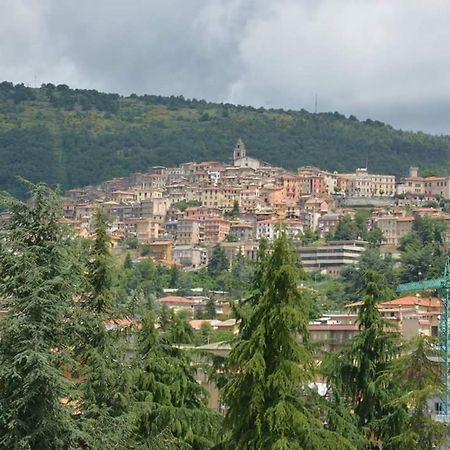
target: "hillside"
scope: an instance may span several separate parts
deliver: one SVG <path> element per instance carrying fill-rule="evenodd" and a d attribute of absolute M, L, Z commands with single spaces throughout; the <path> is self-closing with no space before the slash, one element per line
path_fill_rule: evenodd
<path fill-rule="evenodd" d="M 117 176 L 123 176 L 134 171 L 144 171 L 154 165 L 176 165 L 182 162 L 212 159 L 227 161 L 238 136 L 244 140 L 249 154 L 265 161 L 291 169 L 304 165 L 316 165 L 329 170 L 350 171 L 369 162 L 369 171 L 401 175 L 406 173 L 410 164 L 440 172 L 449 172 L 450 138 L 396 130 L 380 122 L 369 120 L 361 122 L 352 116 L 347 118 L 337 113 L 312 114 L 305 111 L 288 111 L 209 103 L 180 97 L 162 97 L 153 95 L 122 97 L 116 94 L 106 94 L 91 90 L 73 90 L 65 85 L 43 85 L 39 90 L 4 82 L 0 86 L 0 187 L 19 195 L 22 190 L 15 177 L 20 176 L 34 181 L 41 180 L 67 188 L 95 183 Z"/>

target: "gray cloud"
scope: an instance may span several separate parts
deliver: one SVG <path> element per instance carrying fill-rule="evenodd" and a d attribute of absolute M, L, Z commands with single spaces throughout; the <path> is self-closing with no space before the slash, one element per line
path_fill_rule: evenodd
<path fill-rule="evenodd" d="M 0 60 L 1 78 L 32 85 L 45 82 L 64 83 L 74 86 L 123 93 L 183 94 L 188 97 L 261 106 L 314 110 L 314 93 L 318 93 L 319 111 L 333 111 L 381 120 L 406 129 L 423 130 L 435 133 L 450 133 L 450 60 L 447 56 L 450 34 L 447 20 L 450 15 L 450 3 L 445 0 L 313 0 L 77 0 L 0 0 Z"/>

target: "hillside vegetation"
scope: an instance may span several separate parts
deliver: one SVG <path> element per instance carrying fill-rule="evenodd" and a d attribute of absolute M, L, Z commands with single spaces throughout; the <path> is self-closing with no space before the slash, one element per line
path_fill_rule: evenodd
<path fill-rule="evenodd" d="M 370 171 L 401 175 L 406 173 L 409 165 L 415 165 L 441 173 L 449 172 L 450 138 L 396 130 L 378 121 L 367 120 L 363 122 L 352 116 L 348 118 L 338 113 L 313 114 L 306 111 L 289 111 L 210 103 L 200 100 L 187 100 L 182 97 L 164 97 L 151 95 L 122 97 L 116 94 L 106 94 L 91 90 L 74 90 L 65 85 L 44 84 L 39 90 L 3 81 L 0 85 L 0 188 L 21 195 L 21 187 L 16 178 L 20 176 L 34 181 L 43 180 L 53 185 L 60 184 L 63 189 L 95 183 L 135 171 L 144 171 L 154 165 L 176 165 L 182 162 L 206 160 L 228 160 L 238 136 L 243 138 L 250 155 L 291 170 L 303 165 L 316 165 L 329 170 L 352 171 L 368 162 Z"/>

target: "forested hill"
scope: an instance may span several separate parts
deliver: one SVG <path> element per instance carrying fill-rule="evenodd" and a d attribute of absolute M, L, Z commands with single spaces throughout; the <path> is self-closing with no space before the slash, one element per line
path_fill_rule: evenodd
<path fill-rule="evenodd" d="M 0 189 L 6 189 L 18 194 L 21 189 L 16 180 L 17 175 L 34 181 L 41 180 L 67 188 L 95 183 L 117 176 L 123 176 L 134 171 L 144 171 L 154 165 L 176 165 L 185 161 L 216 160 L 226 161 L 230 156 L 237 138 L 242 137 L 250 155 L 291 170 L 303 165 L 316 165 L 329 170 L 350 171 L 369 162 L 369 171 L 401 175 L 407 172 L 408 166 L 414 165 L 440 172 L 449 172 L 450 138 L 400 131 L 380 122 L 369 120 L 361 122 L 352 116 L 347 118 L 337 113 L 312 114 L 305 111 L 288 111 L 209 103 L 199 100 L 186 100 L 182 97 L 164 97 L 151 95 L 123 97 L 116 94 L 106 94 L 91 90 L 74 90 L 65 85 L 47 84 L 38 89 L 2 82 L 0 86 Z"/>

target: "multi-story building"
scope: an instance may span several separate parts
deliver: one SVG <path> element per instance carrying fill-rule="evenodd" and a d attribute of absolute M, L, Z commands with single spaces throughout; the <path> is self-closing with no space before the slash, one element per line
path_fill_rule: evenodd
<path fill-rule="evenodd" d="M 227 201 L 224 194 L 222 188 L 215 186 L 207 186 L 199 189 L 198 194 L 198 199 L 201 203 L 204 206 L 222 208 L 228 206 L 232 206 Z"/>
<path fill-rule="evenodd" d="M 345 176 L 347 179 L 347 194 L 351 197 L 394 197 L 396 191 L 395 180 L 395 176 L 375 174 L 369 174 L 366 168 L 360 168 L 356 170 L 355 174 L 349 174 Z"/>
<path fill-rule="evenodd" d="M 204 240 L 204 227 L 203 222 L 195 218 L 185 218 L 177 221 L 176 234 L 176 245 L 194 245 L 198 244 Z"/>
<path fill-rule="evenodd" d="M 207 261 L 207 252 L 205 248 L 196 246 L 188 245 L 176 245 L 173 254 L 173 258 L 175 262 L 183 267 L 190 267 L 195 268 L 206 265 Z"/>
<path fill-rule="evenodd" d="M 257 241 L 249 241 L 245 242 L 222 242 L 221 245 L 224 251 L 231 266 L 233 265 L 234 258 L 240 253 L 245 257 L 252 261 L 256 261 L 257 257 L 258 249 L 258 245 L 259 245 Z M 212 253 L 212 247 L 210 247 L 210 253 Z"/>
<path fill-rule="evenodd" d="M 217 243 L 223 241 L 230 230 L 230 222 L 222 217 L 218 217 L 210 216 L 212 217 L 207 217 L 203 220 L 204 228 L 204 243 Z"/>
<path fill-rule="evenodd" d="M 158 238 L 159 234 L 159 224 L 150 219 L 134 218 L 130 218 L 117 223 L 117 228 L 125 230 L 125 237 L 136 237 L 140 243 L 148 243 L 153 240 Z"/>
<path fill-rule="evenodd" d="M 261 220 L 256 223 L 256 239 L 258 240 L 263 238 L 271 241 L 276 239 L 278 226 L 280 223 L 280 219 L 267 219 L 265 220 Z"/>
<path fill-rule="evenodd" d="M 418 177 L 418 167 L 410 167 L 410 171 L 409 176 L 404 178 L 397 186 L 397 193 L 400 195 L 405 195 L 428 198 L 432 198 L 441 197 L 446 199 L 450 199 L 450 177 L 440 176 L 442 177 Z"/>
<path fill-rule="evenodd" d="M 281 175 L 281 181 L 283 192 L 283 197 L 287 199 L 291 199 L 292 200 L 297 201 L 302 193 L 301 190 L 301 177 L 289 174 Z"/>
<path fill-rule="evenodd" d="M 258 210 L 261 206 L 261 201 L 260 197 L 259 188 L 253 187 L 254 188 L 243 189 L 240 191 L 240 195 L 239 204 L 241 211 L 250 212 Z"/>
<path fill-rule="evenodd" d="M 384 215 L 386 216 L 374 217 L 372 219 L 372 224 L 376 225 L 383 232 L 384 243 L 388 245 L 392 245 L 397 247 L 400 243 L 401 238 L 403 237 L 411 231 L 414 220 L 414 216 L 408 215 Z"/>
<path fill-rule="evenodd" d="M 234 222 L 236 223 L 231 223 L 230 228 L 230 233 L 234 233 L 238 241 L 249 241 L 255 239 L 255 229 L 254 225 L 248 222 Z"/>
<path fill-rule="evenodd" d="M 332 276 L 339 276 L 343 268 L 348 265 L 356 265 L 362 253 L 367 247 L 368 242 L 362 241 L 331 241 L 323 245 L 315 247 L 300 247 L 298 251 L 303 264 L 303 268 L 307 271 L 324 271 Z"/>
<path fill-rule="evenodd" d="M 163 225 L 169 208 L 172 202 L 166 197 L 162 197 L 160 198 L 148 198 L 140 202 L 141 206 L 141 213 L 143 218 L 150 218 L 154 220 Z"/>

